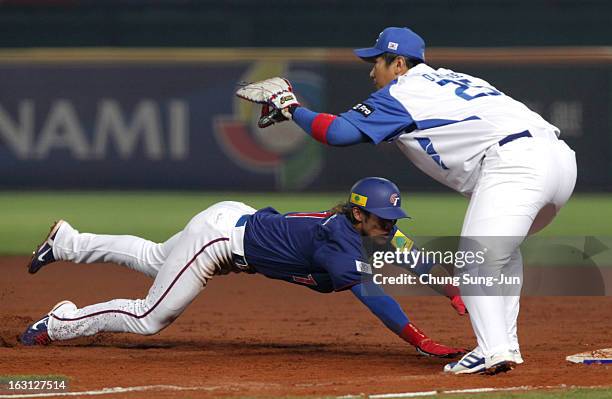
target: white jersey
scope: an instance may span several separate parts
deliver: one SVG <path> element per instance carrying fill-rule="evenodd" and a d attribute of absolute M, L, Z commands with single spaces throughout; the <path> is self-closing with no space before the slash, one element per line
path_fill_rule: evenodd
<path fill-rule="evenodd" d="M 436 70 L 425 64 L 419 64 L 391 83 L 373 94 L 365 101 L 356 105 L 349 111 L 340 115 L 377 143 L 384 141 L 394 141 L 407 157 L 424 172 L 444 184 L 462 193 L 471 193 L 478 178 L 484 153 L 492 146 L 512 135 L 521 134 L 535 137 L 559 135 L 559 130 L 523 104 L 502 93 L 484 80 L 464 74 L 441 68 Z"/>

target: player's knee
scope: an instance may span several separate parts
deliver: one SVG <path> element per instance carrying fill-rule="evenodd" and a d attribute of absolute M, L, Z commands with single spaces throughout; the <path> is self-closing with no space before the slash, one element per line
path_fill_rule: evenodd
<path fill-rule="evenodd" d="M 484 261 L 482 265 L 489 269 L 501 269 L 510 262 L 511 256 L 511 252 L 504 250 L 499 250 L 497 251 L 493 250 L 489 250 L 487 254 L 483 257 Z"/>
<path fill-rule="evenodd" d="M 549 224 L 550 224 L 555 217 L 558 211 L 557 207 L 553 204 L 548 204 L 540 210 L 530 228 L 528 233 L 529 235 L 534 234 L 538 232 L 544 228 Z"/>
<path fill-rule="evenodd" d="M 149 325 L 143 330 L 142 335 L 148 336 L 156 334 L 162 330 L 164 328 L 163 327 L 156 325 Z"/>
<path fill-rule="evenodd" d="M 155 334 L 159 332 L 171 324 L 172 320 L 159 318 L 160 317 L 147 317 L 143 322 L 143 335 L 151 335 Z"/>
<path fill-rule="evenodd" d="M 157 310 L 152 312 L 145 317 L 141 319 L 141 333 L 144 335 L 151 335 L 155 334 L 159 332 L 171 324 L 179 315 L 167 312 L 161 312 Z"/>

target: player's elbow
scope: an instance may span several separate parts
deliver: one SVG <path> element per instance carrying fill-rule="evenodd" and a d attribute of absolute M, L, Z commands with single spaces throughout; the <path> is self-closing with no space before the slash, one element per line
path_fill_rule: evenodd
<path fill-rule="evenodd" d="M 326 135 L 327 143 L 332 146 L 348 146 L 361 143 L 368 141 L 368 138 L 358 129 L 353 125 L 341 117 L 337 117 L 330 125 Z"/>

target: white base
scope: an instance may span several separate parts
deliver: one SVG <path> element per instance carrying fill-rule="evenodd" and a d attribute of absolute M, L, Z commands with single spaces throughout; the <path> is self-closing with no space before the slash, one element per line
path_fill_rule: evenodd
<path fill-rule="evenodd" d="M 566 357 L 566 360 L 573 363 L 592 364 L 612 364 L 612 348 L 605 348 L 607 349 L 602 349 L 580 353 Z"/>

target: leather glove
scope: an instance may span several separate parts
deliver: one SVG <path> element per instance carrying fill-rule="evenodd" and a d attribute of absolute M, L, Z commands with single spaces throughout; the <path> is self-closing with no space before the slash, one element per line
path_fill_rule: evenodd
<path fill-rule="evenodd" d="M 292 119 L 292 113 L 294 109 L 300 105 L 294 93 L 290 82 L 286 79 L 278 77 L 268 79 L 248 84 L 240 88 L 236 93 L 238 97 L 254 103 L 263 104 L 260 118 L 257 124 L 261 129 L 277 123 Z"/>

